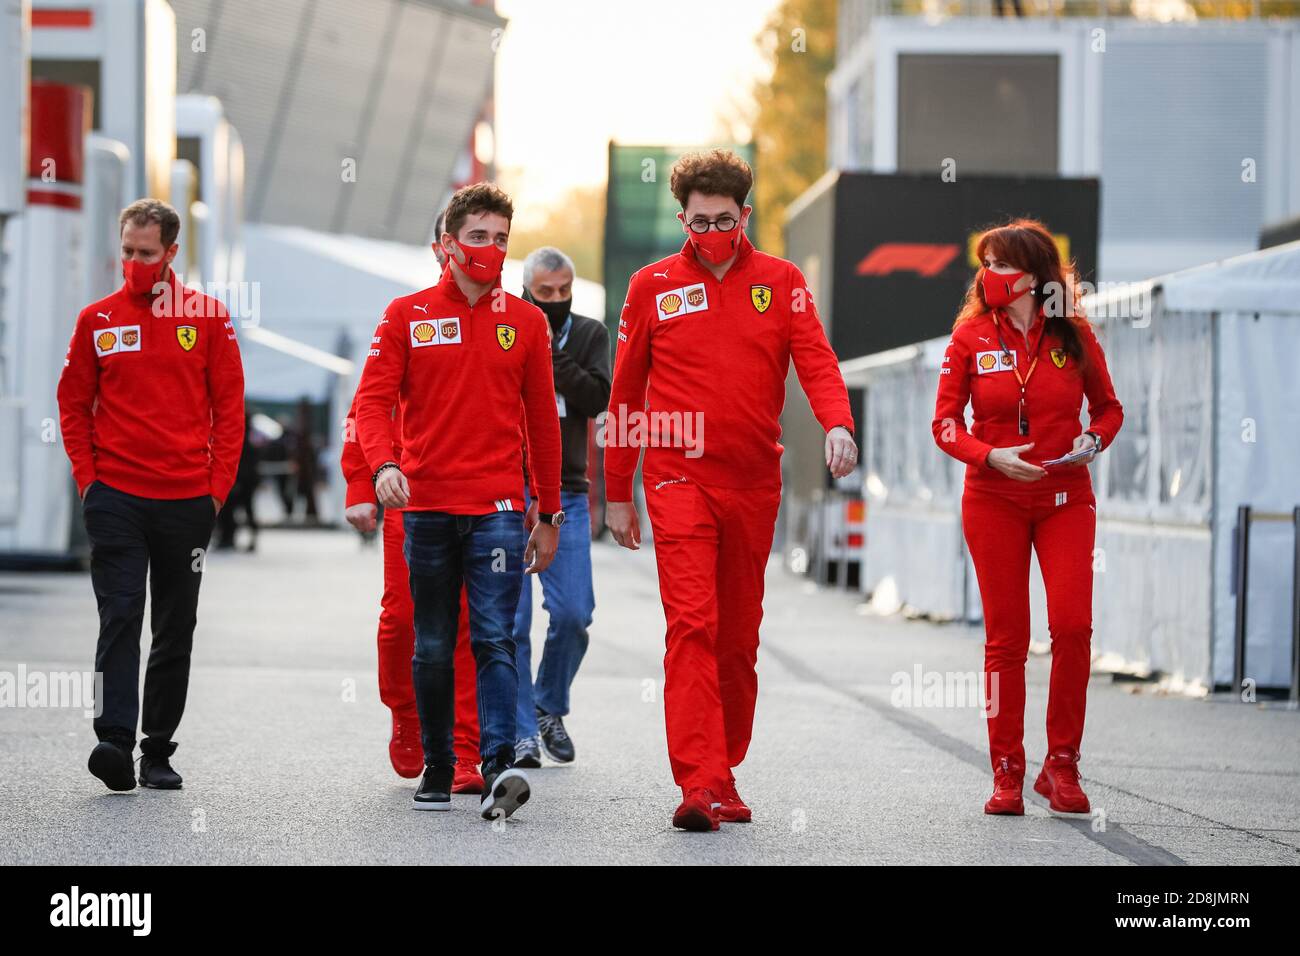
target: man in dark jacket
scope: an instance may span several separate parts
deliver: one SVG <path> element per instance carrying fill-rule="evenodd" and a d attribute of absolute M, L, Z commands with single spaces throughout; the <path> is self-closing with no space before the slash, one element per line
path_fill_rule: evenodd
<path fill-rule="evenodd" d="M 607 409 L 611 383 L 608 334 L 602 322 L 571 313 L 574 267 L 570 258 L 558 249 L 543 246 L 524 259 L 524 298 L 545 311 L 551 328 L 553 369 L 562 443 L 561 498 L 565 519 L 553 564 L 540 574 L 544 607 L 549 617 L 545 644 L 535 683 L 532 678 L 530 634 L 532 619 L 532 580 L 526 576 L 515 621 L 516 660 L 519 677 L 516 766 L 539 767 L 542 749 L 554 762 L 571 763 L 576 752 L 562 720 L 569 712 L 569 690 L 588 645 L 588 630 L 594 609 L 587 474 L 589 422 Z M 529 507 L 529 519 L 535 512 L 535 503 Z"/>

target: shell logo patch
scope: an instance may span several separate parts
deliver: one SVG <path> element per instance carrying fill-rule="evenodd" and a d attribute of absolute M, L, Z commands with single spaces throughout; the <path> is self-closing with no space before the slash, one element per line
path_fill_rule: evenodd
<path fill-rule="evenodd" d="M 195 346 L 197 342 L 197 328 L 194 326 L 185 325 L 176 327 L 176 335 L 178 342 L 184 351 L 191 351 Z"/>
<path fill-rule="evenodd" d="M 410 329 L 411 343 L 412 347 L 423 347 L 437 344 L 437 333 L 436 326 L 430 321 L 420 321 L 412 324 Z"/>
<path fill-rule="evenodd" d="M 1049 355 L 1054 365 L 1059 369 L 1064 368 L 1068 360 L 1068 353 L 1062 348 L 1051 348 Z"/>
<path fill-rule="evenodd" d="M 118 341 L 118 337 L 115 329 L 108 329 L 100 333 L 96 338 L 95 343 L 97 351 L 100 355 L 112 354 L 117 351 Z"/>
<path fill-rule="evenodd" d="M 765 313 L 770 306 L 772 300 L 770 287 L 763 285 L 751 285 L 751 301 L 755 308 L 760 314 Z"/>
<path fill-rule="evenodd" d="M 667 291 L 656 295 L 656 312 L 660 322 L 678 315 L 694 313 L 707 310 L 708 306 L 706 289 L 702 283 Z"/>
<path fill-rule="evenodd" d="M 977 374 L 984 374 L 1005 371 L 1017 366 L 1018 362 L 1015 353 L 1004 353 L 998 350 L 978 351 L 976 357 Z"/>
<path fill-rule="evenodd" d="M 500 324 L 496 326 L 496 334 L 498 342 L 504 351 L 509 351 L 516 342 L 517 332 L 515 328 L 508 325 Z"/>

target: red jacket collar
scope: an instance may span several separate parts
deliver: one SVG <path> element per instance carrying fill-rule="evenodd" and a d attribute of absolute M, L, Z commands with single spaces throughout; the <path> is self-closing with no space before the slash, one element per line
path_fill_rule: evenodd
<path fill-rule="evenodd" d="M 468 306 L 468 299 L 456 281 L 453 272 L 454 264 L 449 260 L 443 269 L 442 274 L 435 288 L 454 301 Z M 499 274 L 489 289 L 487 295 L 491 295 L 494 290 L 501 287 L 501 277 Z"/>
<path fill-rule="evenodd" d="M 742 231 L 738 251 L 735 259 L 725 276 L 730 274 L 733 269 L 752 254 L 754 247 L 747 234 Z M 698 260 L 692 242 L 688 236 L 678 254 L 697 268 L 708 271 L 707 266 Z"/>
<path fill-rule="evenodd" d="M 1015 327 L 1006 312 L 1005 308 L 999 307 L 988 311 L 986 314 L 996 327 L 1003 323 L 1009 328 L 1014 329 Z M 1029 329 L 1032 334 L 1046 319 L 1043 303 L 1039 302 L 1034 319 Z"/>

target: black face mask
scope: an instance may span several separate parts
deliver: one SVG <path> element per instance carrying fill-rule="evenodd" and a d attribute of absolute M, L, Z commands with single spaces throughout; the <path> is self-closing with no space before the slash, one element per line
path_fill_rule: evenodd
<path fill-rule="evenodd" d="M 572 298 L 559 301 L 544 302 L 536 300 L 526 288 L 522 297 L 526 301 L 533 303 L 542 310 L 547 317 L 554 332 L 558 333 L 564 322 L 571 312 Z"/>

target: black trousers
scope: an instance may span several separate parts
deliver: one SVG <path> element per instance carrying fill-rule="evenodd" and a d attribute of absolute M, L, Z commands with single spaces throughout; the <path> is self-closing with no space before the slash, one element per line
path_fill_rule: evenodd
<path fill-rule="evenodd" d="M 91 577 L 101 619 L 94 668 L 103 675 L 102 708 L 93 725 L 98 738 L 133 748 L 140 711 L 139 688 L 140 648 L 147 576 L 150 587 L 152 636 L 144 687 L 141 752 L 166 757 L 176 749 L 172 737 L 181 720 L 186 701 L 193 636 L 203 564 L 215 520 L 214 506 L 209 496 L 172 500 L 136 497 L 95 480 L 85 493 L 83 512 L 91 553 Z"/>

